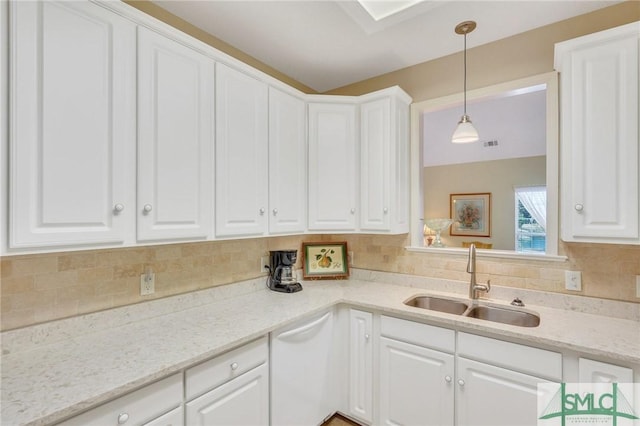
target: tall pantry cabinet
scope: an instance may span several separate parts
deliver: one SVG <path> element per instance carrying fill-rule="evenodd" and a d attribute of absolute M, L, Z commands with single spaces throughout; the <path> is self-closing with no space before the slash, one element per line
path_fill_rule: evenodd
<path fill-rule="evenodd" d="M 18 248 L 102 243 L 121 244 L 133 230 L 135 211 L 134 201 L 136 126 L 135 70 L 136 62 L 136 24 L 90 2 L 17 2 L 10 3 L 10 127 L 10 200 L 10 246 Z"/>

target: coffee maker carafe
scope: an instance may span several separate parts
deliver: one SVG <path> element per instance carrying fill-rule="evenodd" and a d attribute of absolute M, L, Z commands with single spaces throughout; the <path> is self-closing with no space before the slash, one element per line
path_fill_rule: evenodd
<path fill-rule="evenodd" d="M 270 271 L 268 279 L 268 287 L 272 290 L 280 292 L 292 293 L 302 290 L 302 287 L 300 283 L 296 281 L 295 266 L 297 258 L 297 250 L 281 250 L 279 251 L 270 251 Z"/>

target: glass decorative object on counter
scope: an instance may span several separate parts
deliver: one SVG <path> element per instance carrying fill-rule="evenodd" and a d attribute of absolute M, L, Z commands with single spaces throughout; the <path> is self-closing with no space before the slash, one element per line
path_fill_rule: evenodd
<path fill-rule="evenodd" d="M 427 227 L 435 232 L 435 239 L 429 247 L 442 248 L 447 246 L 441 242 L 441 232 L 452 224 L 452 219 L 448 218 L 431 218 L 424 221 L 426 227 Z"/>

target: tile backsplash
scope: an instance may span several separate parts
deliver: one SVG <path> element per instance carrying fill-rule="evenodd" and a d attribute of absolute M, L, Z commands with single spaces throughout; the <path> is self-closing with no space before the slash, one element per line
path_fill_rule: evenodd
<path fill-rule="evenodd" d="M 157 246 L 3 257 L 0 270 L 1 330 L 7 330 L 52 320 L 226 284 L 267 275 L 259 271 L 259 259 L 270 250 L 301 248 L 302 241 L 348 241 L 348 250 L 354 252 L 353 266 L 357 268 L 467 281 L 466 257 L 406 252 L 407 236 L 349 235 L 318 236 L 306 235 L 165 245 Z M 506 286 L 564 293 L 564 270 L 582 270 L 582 291 L 574 294 L 640 303 L 635 293 L 635 276 L 640 274 L 640 246 L 585 244 L 561 244 L 561 250 L 570 259 L 566 262 L 527 261 L 483 258 L 478 260 L 478 280 L 491 279 L 493 284 Z M 148 296 L 139 296 L 140 276 L 148 265 L 156 273 L 155 294 Z"/>

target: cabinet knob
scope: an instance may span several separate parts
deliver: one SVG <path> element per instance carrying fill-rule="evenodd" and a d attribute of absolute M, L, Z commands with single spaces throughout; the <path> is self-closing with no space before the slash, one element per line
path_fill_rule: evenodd
<path fill-rule="evenodd" d="M 260 208 L 259 211 L 260 215 L 264 215 L 265 211 L 265 210 L 264 208 Z"/>
<path fill-rule="evenodd" d="M 575 210 L 579 212 L 583 211 L 583 207 L 584 208 L 582 204 L 575 204 L 574 209 L 575 207 Z"/>
<path fill-rule="evenodd" d="M 365 336 L 364 334 L 365 340 L 369 340 L 370 339 L 370 335 L 369 334 L 365 334 Z"/>
<path fill-rule="evenodd" d="M 233 370 L 233 371 L 237 370 L 238 366 L 239 366 L 237 362 L 233 362 L 230 366 L 231 370 Z"/>
<path fill-rule="evenodd" d="M 447 383 L 451 383 L 452 381 L 452 377 L 448 375 L 446 377 L 445 375 L 445 380 Z"/>
<path fill-rule="evenodd" d="M 152 211 L 152 206 L 149 204 L 145 204 L 143 208 L 143 212 L 146 213 L 148 213 Z"/>
<path fill-rule="evenodd" d="M 129 417 L 128 413 L 122 413 L 118 415 L 117 421 L 120 425 L 124 424 L 128 421 Z"/>
<path fill-rule="evenodd" d="M 463 379 L 459 379 L 458 382 L 458 383 L 460 386 L 464 386 L 465 385 L 465 381 Z"/>
<path fill-rule="evenodd" d="M 274 216 L 278 214 L 278 209 L 273 209 L 273 214 Z"/>
<path fill-rule="evenodd" d="M 116 213 L 122 212 L 124 209 L 124 205 L 120 203 L 119 203 L 115 205 L 113 209 Z"/>
<path fill-rule="evenodd" d="M 388 208 L 386 207 L 384 208 L 383 209 L 383 213 L 386 214 L 388 213 Z"/>
<path fill-rule="evenodd" d="M 351 208 L 350 211 L 351 214 L 355 214 L 355 208 Z"/>

